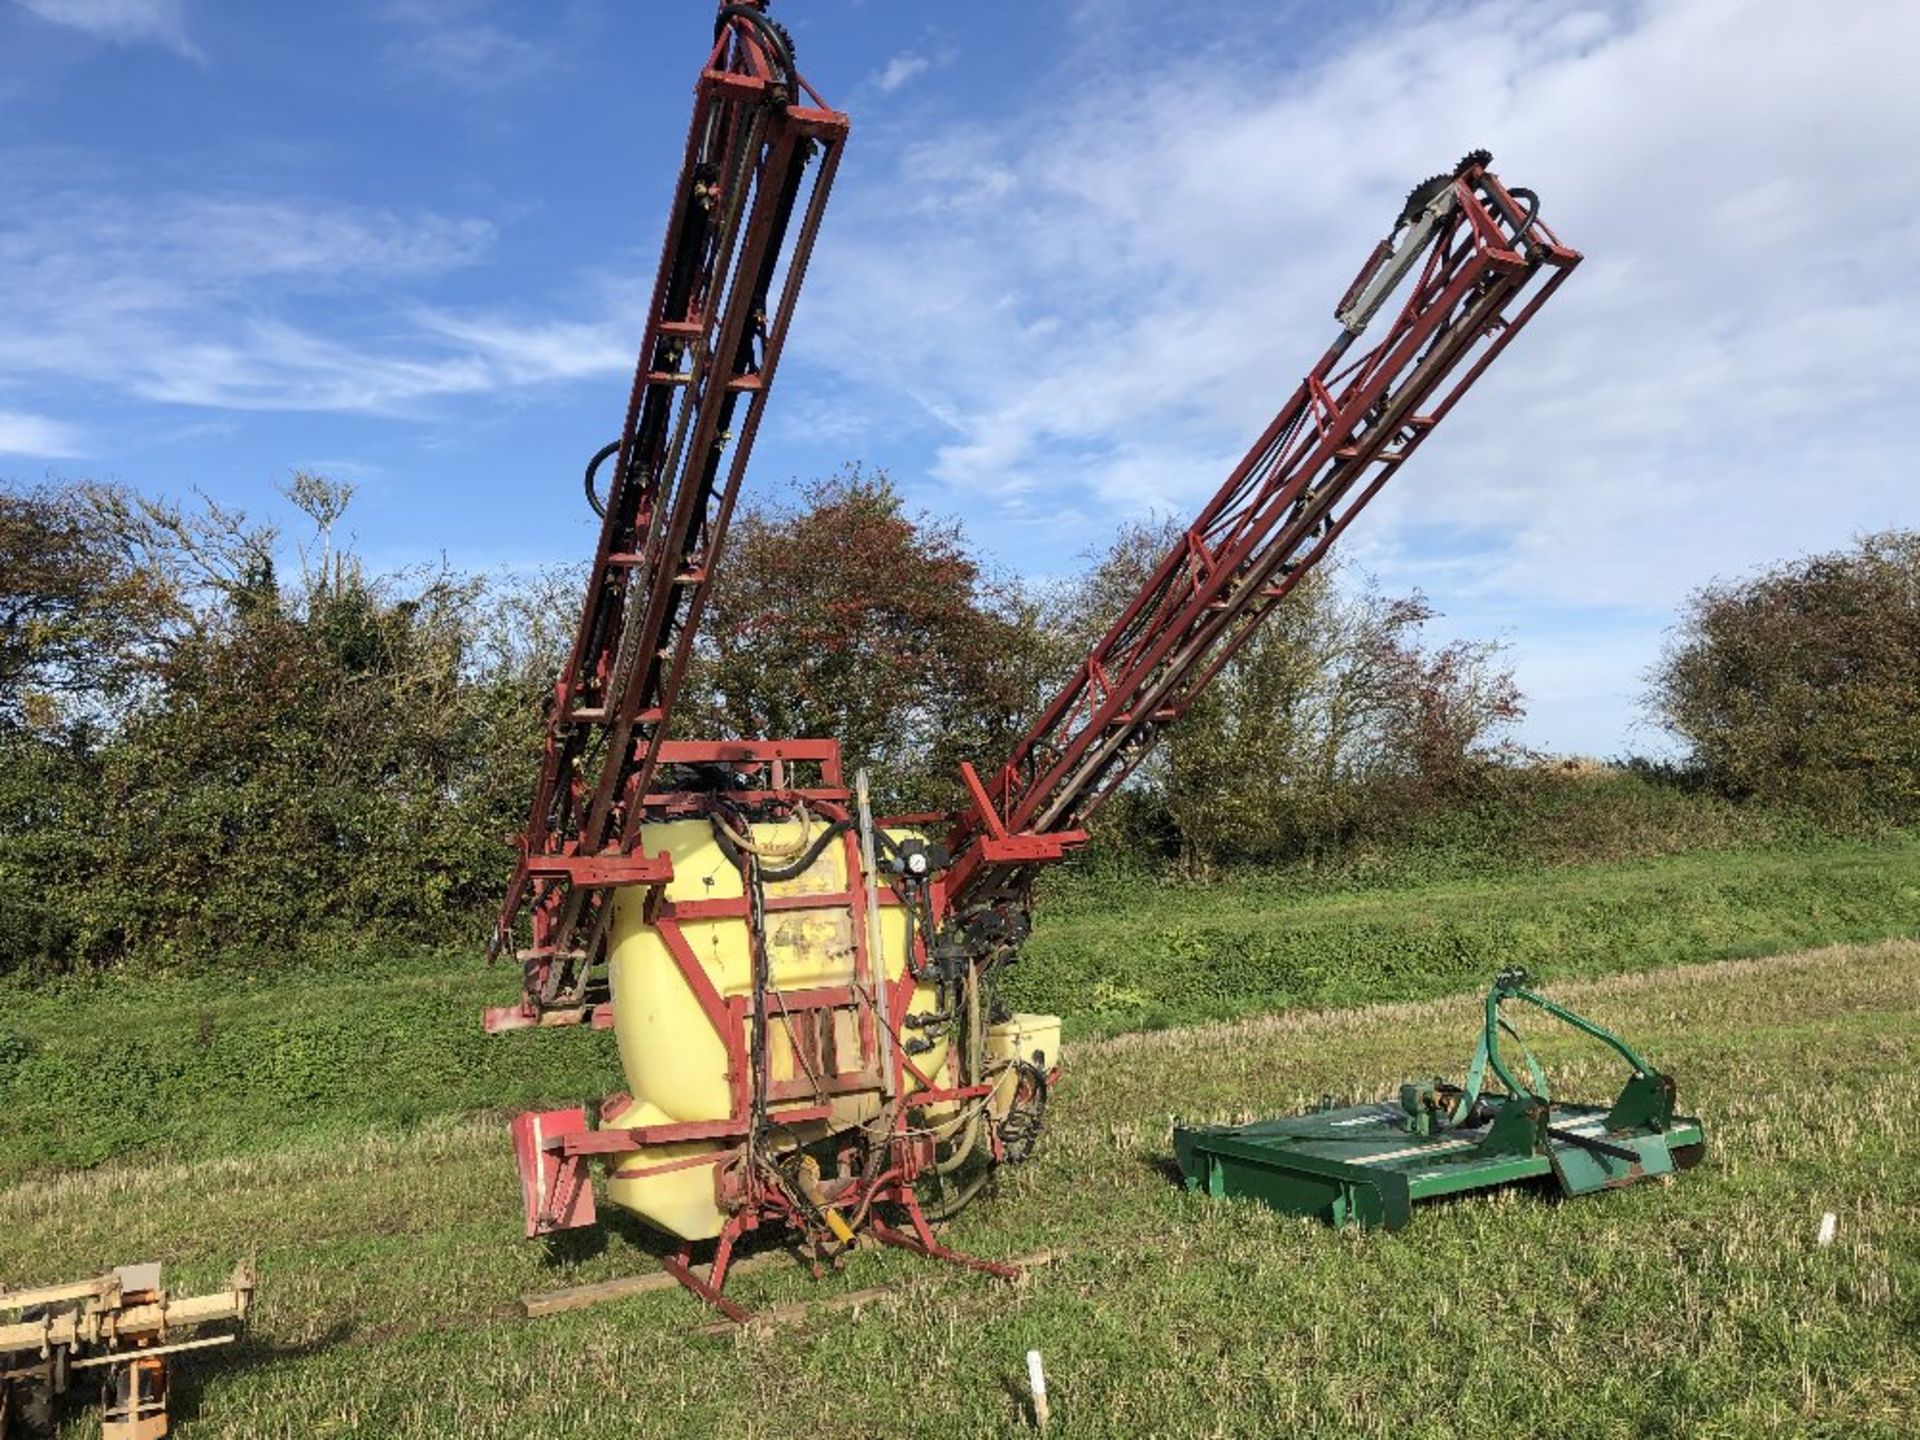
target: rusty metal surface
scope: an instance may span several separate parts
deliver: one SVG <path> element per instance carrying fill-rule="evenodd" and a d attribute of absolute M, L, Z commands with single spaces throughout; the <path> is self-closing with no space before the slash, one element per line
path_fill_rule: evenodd
<path fill-rule="evenodd" d="M 256 1285 L 252 1266 L 244 1261 L 234 1272 L 227 1290 L 203 1296 L 173 1297 L 154 1287 L 127 1289 L 118 1272 L 72 1285 L 0 1292 L 0 1312 L 48 1306 L 42 1318 L 0 1325 L 0 1352 L 39 1351 L 54 1345 L 73 1347 L 113 1343 L 134 1335 L 155 1333 L 229 1320 L 245 1321 Z M 157 1282 L 158 1266 L 149 1270 Z"/>
<path fill-rule="evenodd" d="M 714 45 L 697 79 L 695 105 L 583 610 L 569 661 L 556 686 L 540 774 L 516 869 L 498 919 L 491 954 L 514 953 L 513 932 L 524 910 L 530 915 L 531 943 L 522 953 L 526 1010 L 580 1009 L 590 1003 L 603 947 L 609 887 L 635 881 L 639 827 L 701 614 L 806 270 L 849 124 L 791 70 L 785 39 L 751 5 L 728 5 L 719 14 Z"/>
<path fill-rule="evenodd" d="M 0 1311 L 23 1317 L 0 1327 L 0 1413 L 10 1408 L 14 1386 L 28 1386 L 44 1397 L 65 1392 L 72 1371 L 103 1370 L 101 1429 L 102 1440 L 157 1440 L 168 1433 L 169 1360 L 175 1355 L 232 1343 L 235 1334 L 194 1335 L 200 1327 L 227 1322 L 243 1324 L 250 1310 L 257 1282 L 251 1264 L 243 1261 L 234 1271 L 227 1291 L 177 1298 L 163 1289 L 159 1263 L 126 1266 L 91 1280 L 0 1293 Z"/>

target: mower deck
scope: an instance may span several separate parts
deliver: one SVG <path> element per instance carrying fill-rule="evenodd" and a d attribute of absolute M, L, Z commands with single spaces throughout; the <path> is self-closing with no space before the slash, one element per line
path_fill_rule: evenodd
<path fill-rule="evenodd" d="M 1391 1101 L 1234 1126 L 1175 1128 L 1175 1152 L 1188 1189 L 1214 1197 L 1247 1196 L 1284 1212 L 1321 1218 L 1332 1223 L 1395 1229 L 1407 1224 L 1415 1201 L 1514 1183 L 1552 1174 L 1569 1196 L 1617 1187 L 1690 1167 L 1700 1156 L 1705 1137 L 1698 1119 L 1675 1116 L 1662 1131 L 1647 1125 L 1609 1132 L 1607 1107 L 1552 1103 L 1544 1148 L 1518 1151 L 1494 1138 L 1499 1116 L 1511 1097 L 1487 1096 L 1487 1121 L 1422 1135 L 1410 1130 L 1407 1110 Z"/>

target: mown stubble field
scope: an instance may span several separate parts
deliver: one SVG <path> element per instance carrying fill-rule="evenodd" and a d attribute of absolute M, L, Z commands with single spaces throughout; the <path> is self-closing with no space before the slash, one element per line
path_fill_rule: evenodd
<path fill-rule="evenodd" d="M 518 1240 L 518 1193 L 501 1118 L 464 1118 L 215 1160 L 118 1164 L 0 1191 L 0 1274 L 25 1283 L 163 1255 L 177 1284 L 216 1284 L 239 1254 L 256 1255 L 264 1282 L 256 1322 L 241 1346 L 184 1363 L 177 1378 L 176 1429 L 182 1437 L 784 1435 L 823 1424 L 848 1435 L 996 1436 L 1029 1428 L 1022 1377 L 1029 1347 L 1046 1355 L 1057 1435 L 1909 1435 L 1920 1381 L 1915 1354 L 1920 1083 L 1920 942 L 1897 941 L 1609 978 L 1552 990 L 1626 1034 L 1680 1079 L 1682 1107 L 1706 1118 L 1710 1159 L 1681 1180 L 1572 1202 L 1518 1191 L 1430 1207 L 1399 1235 L 1337 1233 L 1249 1206 L 1186 1197 L 1167 1176 L 1169 1121 L 1272 1114 L 1320 1097 L 1383 1095 L 1406 1076 L 1461 1068 L 1470 1049 L 1475 997 L 1259 1019 L 1078 1043 L 1041 1154 L 951 1227 L 952 1243 L 987 1256 L 1057 1253 L 1017 1288 L 891 1253 L 860 1253 L 824 1283 L 782 1264 L 739 1276 L 737 1298 L 759 1307 L 891 1285 L 889 1298 L 770 1329 L 710 1338 L 695 1331 L 711 1317 L 683 1293 L 662 1293 L 536 1321 L 510 1313 L 519 1294 L 629 1273 L 652 1262 L 645 1233 L 613 1227 L 596 1242 L 554 1250 Z M 1611 1090 L 1615 1078 L 1599 1055 L 1533 1027 L 1566 1094 Z M 62 1434 L 95 1435 L 98 1421 L 82 1406 Z M 1814 1240 L 1824 1212 L 1839 1217 L 1832 1246 Z"/>

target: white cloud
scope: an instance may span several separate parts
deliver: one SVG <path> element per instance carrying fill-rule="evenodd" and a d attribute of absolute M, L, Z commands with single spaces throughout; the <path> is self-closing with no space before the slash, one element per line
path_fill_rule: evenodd
<path fill-rule="evenodd" d="M 0 455 L 9 455 L 54 458 L 69 457 L 83 453 L 78 431 L 66 424 L 40 415 L 0 409 Z"/>
<path fill-rule="evenodd" d="M 197 62 L 205 62 L 205 55 L 187 36 L 180 0 L 17 0 L 25 8 L 51 23 L 75 29 L 115 44 L 155 43 Z"/>
<path fill-rule="evenodd" d="M 311 330 L 271 320 L 246 320 L 226 339 L 198 341 L 184 339 L 164 356 L 148 352 L 144 371 L 131 377 L 133 390 L 143 398 L 166 403 L 239 410 L 401 413 L 414 402 L 441 396 L 476 393 L 492 388 L 493 378 L 484 363 L 470 355 L 431 357 L 354 347 Z"/>
<path fill-rule="evenodd" d="M 484 91 L 507 88 L 548 74 L 559 64 L 560 53 L 552 44 L 516 33 L 488 18 L 489 5 L 483 0 L 393 0 L 382 10 L 383 18 L 400 32 L 383 49 L 381 59 L 391 72 L 408 79 L 422 79 L 450 89 Z"/>
<path fill-rule="evenodd" d="M 423 309 L 413 317 L 423 330 L 450 341 L 484 360 L 503 384 L 518 385 L 594 377 L 632 369 L 638 339 L 642 300 L 635 294 L 614 318 L 589 321 L 517 321 L 495 314 L 477 313 L 457 314 Z M 630 314 L 632 323 L 623 323 L 619 314 Z"/>
<path fill-rule="evenodd" d="M 1358 528 L 1350 545 L 1399 585 L 1424 584 L 1444 608 L 1509 615 L 1518 629 L 1544 604 L 1602 608 L 1643 636 L 1691 585 L 1777 556 L 1843 542 L 1852 530 L 1920 517 L 1903 435 L 1920 386 L 1920 291 L 1909 260 L 1920 248 L 1920 177 L 1907 154 L 1920 114 L 1905 58 L 1920 49 L 1920 7 L 1830 7 L 1709 0 L 1593 8 L 1488 0 L 1404 6 L 1302 52 L 1292 7 L 1236 22 L 1230 50 L 1145 46 L 1073 57 L 1014 114 L 937 133 L 843 183 L 788 363 L 828 363 L 858 387 L 845 401 L 935 440 L 935 475 L 993 544 L 1033 547 L 1034 517 L 1090 516 L 1084 535 L 1047 530 L 1055 544 L 1096 542 L 1118 514 L 1195 508 L 1332 337 L 1331 305 L 1414 181 L 1484 143 L 1509 181 L 1539 189 L 1549 222 L 1591 258 Z M 1571 631 L 1526 637 L 1541 680 L 1588 665 L 1596 694 L 1626 695 L 1651 645 L 1596 646 Z"/>
<path fill-rule="evenodd" d="M 21 391 L 70 385 L 109 386 L 138 399 L 207 409 L 414 414 L 435 398 L 511 392 L 628 370 L 648 298 L 641 278 L 572 277 L 584 319 L 522 316 L 479 308 L 430 304 L 423 298 L 452 273 L 480 266 L 493 251 L 496 227 L 482 219 L 260 196 L 160 194 L 133 203 L 109 188 L 32 193 L 0 222 L 0 383 Z"/>
<path fill-rule="evenodd" d="M 454 351 L 434 332 L 404 327 L 396 336 L 390 311 L 395 288 L 478 262 L 492 245 L 494 228 L 484 221 L 363 209 L 328 203 L 175 194 L 153 197 L 135 207 L 101 194 L 39 195 L 0 229 L 0 288 L 11 300 L 0 312 L 0 374 L 16 382 L 72 381 L 119 386 L 144 399 L 238 409 L 393 410 L 425 397 L 490 389 L 504 382 L 500 367 L 473 353 Z"/>
<path fill-rule="evenodd" d="M 881 92 L 891 94 L 928 69 L 931 62 L 924 57 L 908 51 L 892 57 L 874 78 L 874 83 Z"/>
<path fill-rule="evenodd" d="M 494 227 L 487 221 L 353 207 L 330 202 L 182 193 L 158 195 L 130 204 L 124 195 L 78 191 L 37 195 L 0 233 L 0 265 L 41 291 L 120 286 L 130 277 L 183 293 L 233 288 L 262 281 L 322 282 L 359 277 L 427 275 L 480 259 L 494 239 Z"/>

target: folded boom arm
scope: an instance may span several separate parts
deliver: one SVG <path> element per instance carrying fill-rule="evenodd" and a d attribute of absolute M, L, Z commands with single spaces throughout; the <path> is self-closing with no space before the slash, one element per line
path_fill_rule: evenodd
<path fill-rule="evenodd" d="M 1580 261 L 1540 220 L 1534 194 L 1504 186 L 1476 151 L 1450 176 L 1436 176 L 1411 194 L 1392 235 L 1376 247 L 1335 311 L 1341 329 L 1321 359 L 1004 763 L 984 777 L 965 771 L 974 798 L 947 839 L 953 865 L 945 879 L 949 909 L 958 918 L 1022 900 L 1032 867 L 1085 837 L 1078 827 L 1147 755 L 1155 743 L 1418 447 Z M 1407 294 L 1379 339 L 1355 356 L 1352 348 L 1403 285 Z"/>
<path fill-rule="evenodd" d="M 719 6 L 713 46 L 695 86 L 695 106 L 621 439 L 595 460 L 613 459 L 602 529 L 572 654 L 557 681 L 533 806 L 491 948 L 509 950 L 521 910 L 532 914 L 523 1004 L 530 1017 L 581 1005 L 602 954 L 612 888 L 665 879 L 671 862 L 640 849 L 640 810 L 656 768 L 697 628 L 848 128 L 846 115 L 828 108 L 797 73 L 786 33 L 752 3 Z"/>

